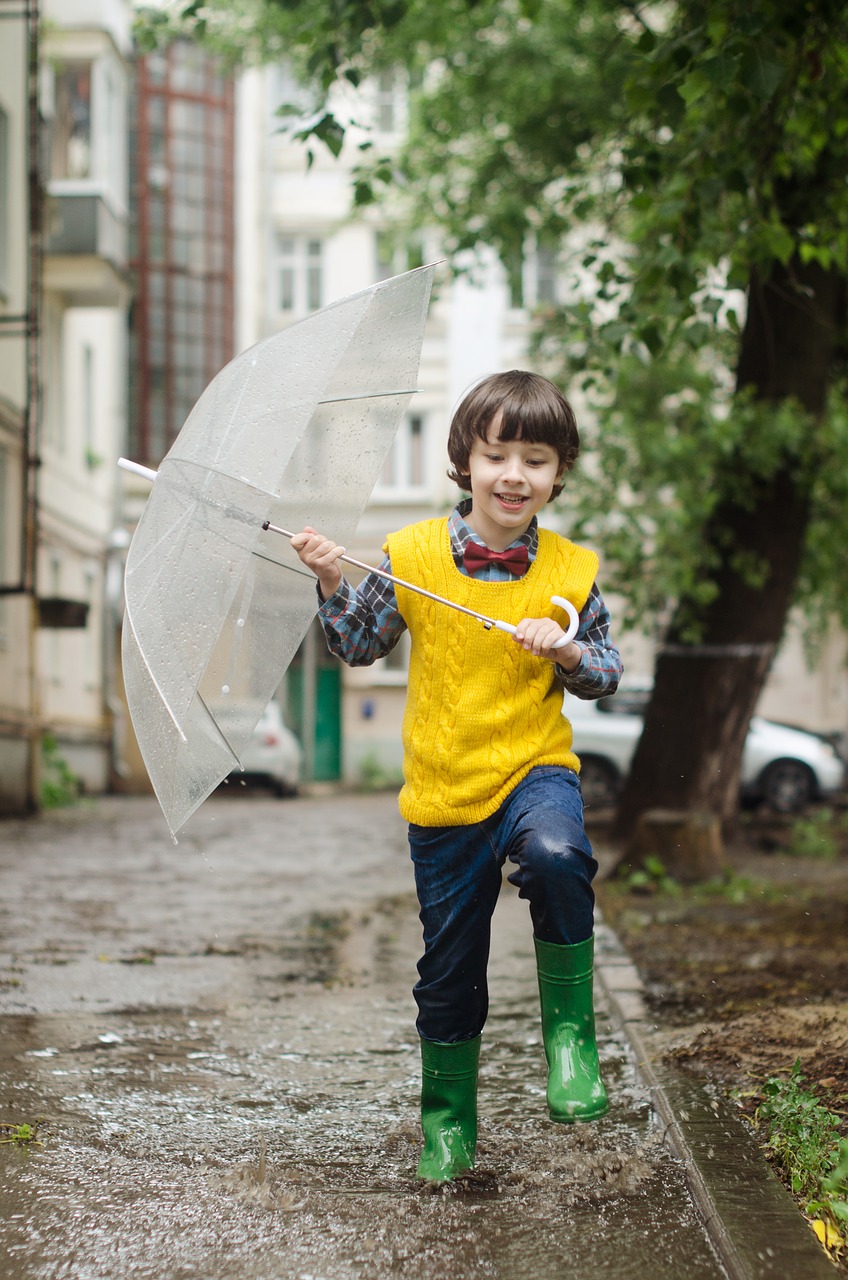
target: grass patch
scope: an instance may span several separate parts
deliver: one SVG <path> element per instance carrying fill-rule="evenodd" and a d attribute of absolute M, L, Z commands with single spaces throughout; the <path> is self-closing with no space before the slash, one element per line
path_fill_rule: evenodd
<path fill-rule="evenodd" d="M 824 807 L 796 821 L 789 832 L 789 839 L 785 851 L 789 856 L 833 861 L 839 856 L 848 839 L 848 814 L 834 812 L 831 808 Z"/>
<path fill-rule="evenodd" d="M 639 868 L 625 867 L 604 883 L 603 890 L 648 897 L 668 897 L 693 902 L 720 898 L 732 904 L 743 904 L 757 898 L 776 902 L 782 895 L 775 886 L 751 877 L 740 875 L 728 868 L 722 875 L 685 887 L 667 872 L 660 858 L 650 854 Z"/>
<path fill-rule="evenodd" d="M 842 1136 L 844 1119 L 821 1104 L 805 1086 L 799 1058 L 787 1077 L 769 1076 L 762 1092 L 762 1099 L 754 1114 L 755 1125 L 765 1127 L 767 1134 L 764 1148 L 770 1160 L 783 1174 L 822 1243 L 839 1257 L 844 1257 L 848 1230 L 848 1139 Z"/>

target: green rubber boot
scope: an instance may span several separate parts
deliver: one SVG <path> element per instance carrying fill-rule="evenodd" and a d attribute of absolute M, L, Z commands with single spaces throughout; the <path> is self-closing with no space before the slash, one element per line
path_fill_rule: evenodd
<path fill-rule="evenodd" d="M 458 1043 L 444 1043 L 421 1040 L 422 1073 L 421 1116 L 424 1145 L 417 1172 L 420 1178 L 433 1182 L 448 1182 L 461 1172 L 473 1168 L 477 1142 L 477 1081 L 481 1035 L 472 1040 Z"/>
<path fill-rule="evenodd" d="M 593 1002 L 593 936 L 584 942 L 572 945 L 551 944 L 534 937 L 540 995 L 543 1038 L 549 1071 L 547 1093 L 549 1112 L 552 1120 L 566 1123 L 596 1119 L 605 1113 L 609 1106 L 606 1090 L 602 1081 L 596 1041 Z"/>

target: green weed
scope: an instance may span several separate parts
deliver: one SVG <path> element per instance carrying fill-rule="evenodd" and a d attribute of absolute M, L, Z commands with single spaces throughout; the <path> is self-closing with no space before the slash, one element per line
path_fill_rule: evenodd
<path fill-rule="evenodd" d="M 776 888 L 766 883 L 737 873 L 728 868 L 720 876 L 692 886 L 691 891 L 693 898 L 698 899 L 722 898 L 735 905 L 741 905 L 756 897 L 766 900 L 776 900 L 780 895 Z"/>
<path fill-rule="evenodd" d="M 820 1104 L 805 1087 L 799 1058 L 787 1078 L 772 1076 L 767 1079 L 763 1092 L 763 1099 L 755 1114 L 755 1121 L 766 1126 L 769 1134 L 764 1148 L 772 1160 L 785 1174 L 806 1215 L 832 1226 L 839 1238 L 848 1226 L 848 1139 L 841 1137 L 841 1118 Z"/>
<path fill-rule="evenodd" d="M 403 779 L 400 771 L 387 768 L 380 762 L 376 754 L 369 754 L 360 761 L 360 786 L 363 791 L 372 792 L 394 789 L 402 784 Z"/>
<path fill-rule="evenodd" d="M 59 752 L 56 740 L 51 734 L 45 734 L 42 740 L 42 769 L 40 795 L 42 806 L 47 809 L 71 806 L 78 802 L 80 794 L 79 780 L 73 773 Z"/>
<path fill-rule="evenodd" d="M 831 808 L 822 808 L 798 820 L 792 826 L 786 851 L 790 856 L 832 860 L 837 858 L 848 834 L 848 815 L 835 813 Z"/>
<path fill-rule="evenodd" d="M 660 858 L 655 855 L 647 855 L 640 867 L 634 868 L 625 868 L 621 879 L 624 886 L 630 892 L 650 894 L 666 894 L 672 896 L 679 896 L 682 887 L 673 877 L 668 874 Z"/>
<path fill-rule="evenodd" d="M 0 1137 L 0 1146 L 9 1144 L 21 1146 L 43 1145 L 37 1137 L 39 1126 L 44 1118 L 39 1118 L 34 1124 L 22 1123 L 21 1124 L 0 1122 L 0 1131 L 4 1136 Z"/>

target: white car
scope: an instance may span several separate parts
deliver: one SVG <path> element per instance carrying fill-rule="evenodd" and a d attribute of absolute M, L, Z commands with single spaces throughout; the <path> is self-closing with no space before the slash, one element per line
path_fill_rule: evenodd
<path fill-rule="evenodd" d="M 277 702 L 271 701 L 265 709 L 242 756 L 243 771 L 236 769 L 230 776 L 230 782 L 249 778 L 269 782 L 280 797 L 295 794 L 301 781 L 302 753 L 300 743 L 285 723 L 281 709 Z"/>
<path fill-rule="evenodd" d="M 741 773 L 742 797 L 766 804 L 777 812 L 792 813 L 801 810 L 808 802 L 840 792 L 846 785 L 846 765 L 833 743 L 823 736 L 755 717 L 751 720 L 743 754 Z M 628 771 L 643 727 L 643 715 L 650 696 L 650 688 L 622 689 L 612 696 L 588 702 L 566 695 L 563 711 L 573 726 L 574 748 L 581 761 L 581 783 L 586 807 L 600 808 L 615 804 Z"/>

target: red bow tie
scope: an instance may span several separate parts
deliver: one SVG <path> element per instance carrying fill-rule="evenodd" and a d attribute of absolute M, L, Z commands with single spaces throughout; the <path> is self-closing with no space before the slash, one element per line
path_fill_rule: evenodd
<path fill-rule="evenodd" d="M 464 564 L 467 571 L 472 576 L 486 565 L 493 562 L 502 565 L 514 576 L 519 577 L 526 571 L 529 561 L 528 548 L 524 545 L 509 548 L 504 551 L 494 551 L 470 539 L 464 549 Z"/>

